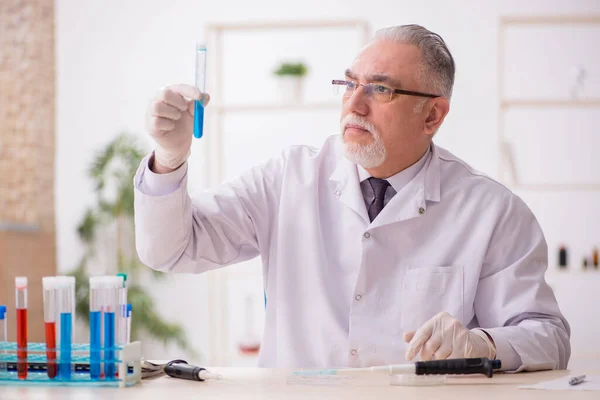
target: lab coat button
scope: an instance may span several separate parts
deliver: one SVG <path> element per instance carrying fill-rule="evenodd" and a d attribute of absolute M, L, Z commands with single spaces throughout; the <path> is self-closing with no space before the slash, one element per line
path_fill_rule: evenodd
<path fill-rule="evenodd" d="M 352 356 L 356 356 L 357 354 L 357 350 L 353 349 L 351 352 L 351 354 Z"/>
<path fill-rule="evenodd" d="M 363 236 L 365 237 L 363 238 L 368 238 L 366 239 L 370 238 L 370 234 L 369 232 L 365 232 Z"/>
<path fill-rule="evenodd" d="M 357 301 L 361 301 L 362 297 L 362 296 L 361 294 L 357 294 L 355 297 L 356 302 Z"/>
<path fill-rule="evenodd" d="M 334 193 L 334 194 L 336 197 L 340 197 L 342 193 L 340 190 L 336 190 Z"/>
<path fill-rule="evenodd" d="M 422 207 L 421 206 L 418 210 L 419 214 L 421 215 L 425 214 L 425 209 Z"/>

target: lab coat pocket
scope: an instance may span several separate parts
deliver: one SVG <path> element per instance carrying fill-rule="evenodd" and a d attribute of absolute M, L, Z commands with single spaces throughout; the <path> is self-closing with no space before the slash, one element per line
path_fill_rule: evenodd
<path fill-rule="evenodd" d="M 441 266 L 439 267 L 421 267 L 408 269 L 403 278 L 402 290 L 401 323 L 403 331 L 409 331 L 418 329 L 428 320 L 439 312 L 446 311 L 464 324 L 463 315 L 464 290 L 463 285 L 463 266 Z"/>

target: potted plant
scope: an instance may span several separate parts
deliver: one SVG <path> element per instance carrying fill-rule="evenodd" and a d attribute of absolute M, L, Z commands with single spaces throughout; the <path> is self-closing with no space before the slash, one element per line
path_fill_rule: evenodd
<path fill-rule="evenodd" d="M 119 272 L 128 273 L 128 299 L 132 306 L 131 340 L 139 340 L 140 336 L 160 342 L 166 346 L 171 343 L 195 357 L 197 353 L 191 347 L 181 326 L 166 320 L 155 309 L 154 300 L 147 288 L 139 284 L 138 276 L 147 273 L 159 280 L 163 275 L 144 266 L 136 255 L 134 240 L 134 198 L 133 177 L 146 151 L 140 147 L 134 137 L 128 134 L 121 134 L 102 149 L 91 162 L 88 175 L 95 187 L 95 203 L 86 210 L 77 229 L 78 236 L 85 246 L 85 251 L 78 265 L 70 274 L 76 277 L 77 284 L 76 301 L 77 317 L 89 324 L 89 276 L 88 265 L 99 261 L 104 273 L 113 274 Z M 114 238 L 114 244 L 106 247 L 106 236 Z"/>
<path fill-rule="evenodd" d="M 281 64 L 274 72 L 278 79 L 280 99 L 288 103 L 296 103 L 301 102 L 303 91 L 303 81 L 308 71 L 308 69 L 305 64 L 301 62 L 295 63 L 286 63 Z"/>

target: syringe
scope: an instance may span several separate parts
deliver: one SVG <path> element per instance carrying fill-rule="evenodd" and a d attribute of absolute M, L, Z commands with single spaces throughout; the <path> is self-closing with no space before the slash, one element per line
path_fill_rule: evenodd
<path fill-rule="evenodd" d="M 402 374 L 429 375 L 447 375 L 470 374 L 483 374 L 489 377 L 493 377 L 493 371 L 501 368 L 501 360 L 491 360 L 487 358 L 459 358 L 457 359 L 447 359 L 441 360 L 419 361 L 414 363 L 398 364 L 379 366 L 356 368 L 323 369 L 315 370 L 307 370 L 294 372 L 295 375 L 307 376 L 324 375 L 349 375 L 369 373 Z"/>
<path fill-rule="evenodd" d="M 199 138 L 203 137 L 204 115 L 204 103 L 203 103 L 206 87 L 206 64 L 207 50 L 205 45 L 197 44 L 196 49 L 196 75 L 195 84 L 202 94 L 202 100 L 195 100 L 194 111 L 194 137 Z"/>

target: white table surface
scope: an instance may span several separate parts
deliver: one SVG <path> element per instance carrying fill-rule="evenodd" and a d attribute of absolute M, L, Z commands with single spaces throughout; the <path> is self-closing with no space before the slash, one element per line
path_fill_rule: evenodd
<path fill-rule="evenodd" d="M 202 398 L 235 399 L 291 399 L 311 397 L 322 399 L 417 399 L 421 400 L 447 398 L 487 400 L 501 399 L 506 400 L 530 399 L 538 395 L 546 399 L 564 399 L 567 394 L 569 399 L 600 399 L 600 392 L 586 391 L 547 391 L 518 389 L 520 385 L 531 384 L 566 376 L 574 373 L 581 374 L 600 375 L 600 359 L 594 361 L 592 369 L 572 371 L 548 371 L 512 374 L 497 374 L 492 378 L 482 376 L 451 376 L 440 386 L 391 386 L 389 376 L 372 374 L 365 378 L 351 378 L 343 383 L 329 384 L 298 384 L 289 382 L 290 371 L 278 369 L 240 368 L 214 368 L 210 369 L 223 375 L 224 380 L 200 382 L 163 377 L 146 380 L 136 386 L 122 389 L 112 388 L 25 386 L 0 386 L 0 400 L 55 400 L 122 399 L 129 400 Z"/>

